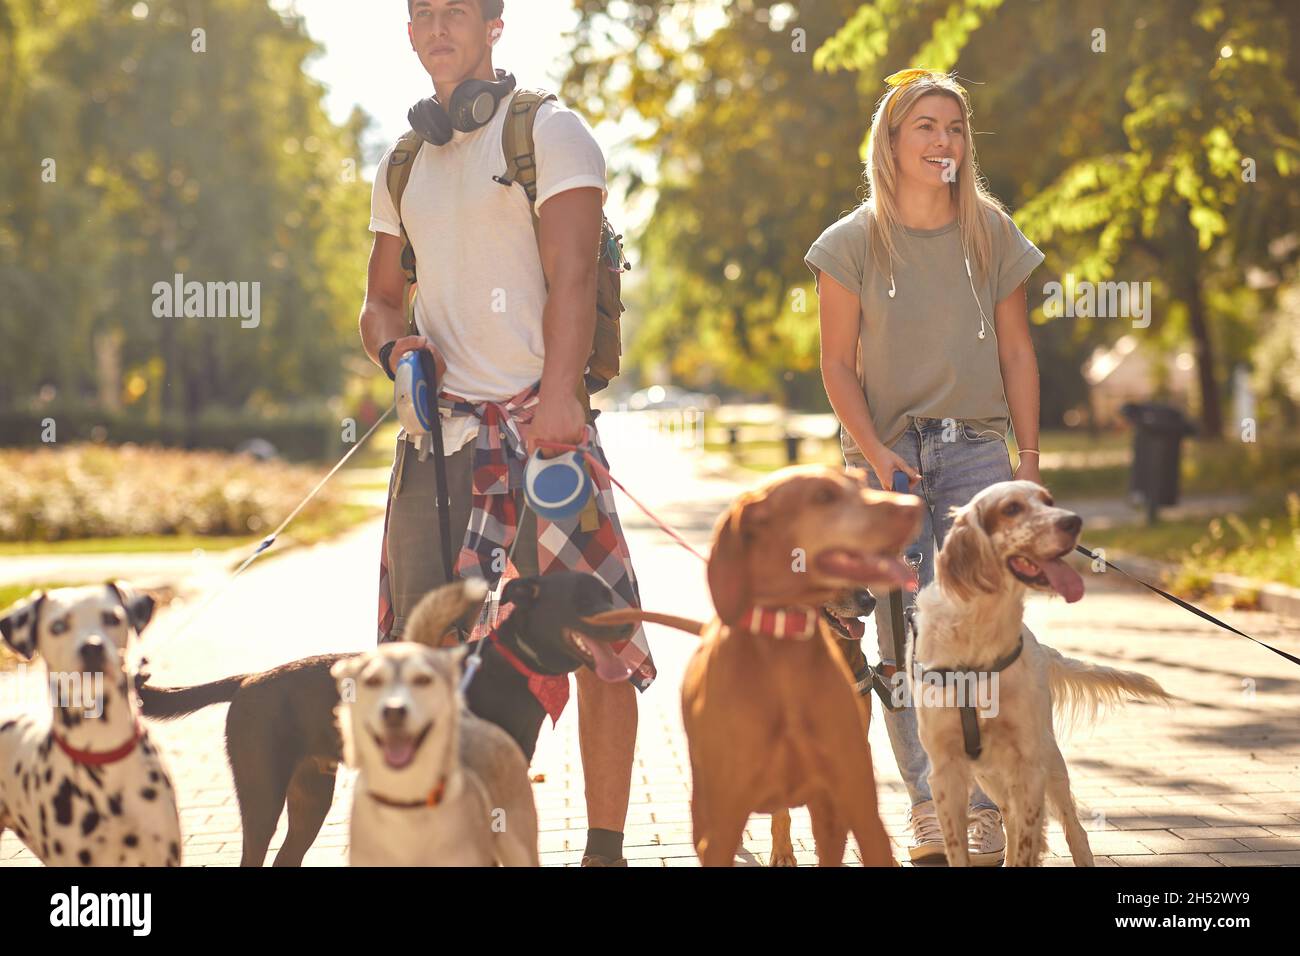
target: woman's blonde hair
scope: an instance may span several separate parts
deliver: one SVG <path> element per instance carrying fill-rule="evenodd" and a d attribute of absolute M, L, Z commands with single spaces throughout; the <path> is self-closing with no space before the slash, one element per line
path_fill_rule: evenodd
<path fill-rule="evenodd" d="M 992 256 L 991 218 L 1006 226 L 1006 213 L 1001 203 L 989 193 L 978 168 L 971 128 L 971 110 L 966 90 L 950 76 L 936 71 L 910 70 L 890 77 L 887 83 L 903 76 L 878 102 L 872 121 L 865 172 L 868 195 L 864 203 L 870 213 L 867 220 L 869 237 L 881 263 L 902 259 L 896 245 L 900 226 L 898 201 L 899 175 L 893 144 L 903 123 L 921 98 L 933 94 L 948 96 L 962 109 L 966 143 L 955 181 L 949 185 L 957 207 L 960 232 L 974 271 L 987 276 Z"/>

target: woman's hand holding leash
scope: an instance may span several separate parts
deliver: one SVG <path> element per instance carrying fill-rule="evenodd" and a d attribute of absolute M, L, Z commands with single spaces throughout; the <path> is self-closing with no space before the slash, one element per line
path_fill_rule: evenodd
<path fill-rule="evenodd" d="M 890 490 L 893 486 L 893 477 L 895 472 L 902 472 L 907 475 L 909 492 L 915 493 L 922 476 L 901 457 L 882 443 L 877 442 L 871 449 L 864 449 L 864 454 L 881 487 Z"/>

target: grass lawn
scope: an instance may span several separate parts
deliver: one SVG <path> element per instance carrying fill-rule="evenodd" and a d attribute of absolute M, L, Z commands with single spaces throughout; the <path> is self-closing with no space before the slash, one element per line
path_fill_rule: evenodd
<path fill-rule="evenodd" d="M 51 542 L 0 542 L 0 557 L 60 554 L 160 553 L 191 551 L 198 548 L 211 551 L 221 551 L 242 546 L 261 539 L 226 536 L 178 535 L 174 536 L 142 536 L 80 539 Z"/>
<path fill-rule="evenodd" d="M 40 583 L 36 584 L 10 585 L 0 585 L 0 611 L 5 610 L 18 601 L 26 597 L 34 591 L 41 590 L 49 590 L 69 586 L 62 583 Z M 4 650 L 0 648 L 0 654 Z"/>
<path fill-rule="evenodd" d="M 29 596 L 33 591 L 42 590 L 49 590 L 67 585 L 56 583 L 39 583 L 22 585 L 0 585 L 0 613 L 6 610 L 13 604 Z M 10 652 L 7 648 L 0 644 L 0 672 L 11 668 L 18 663 L 18 658 Z"/>
<path fill-rule="evenodd" d="M 1093 531 L 1087 535 L 1089 546 L 1124 551 L 1178 564 L 1181 569 L 1174 583 L 1180 589 L 1192 591 L 1204 590 L 1212 574 L 1226 573 L 1300 588 L 1300 496 L 1293 492 L 1287 496 L 1270 496 L 1259 499 L 1240 513 L 1231 513 L 1210 519 L 1170 521 L 1151 527 L 1140 525 Z"/>
<path fill-rule="evenodd" d="M 173 536 L 145 536 L 96 538 L 50 542 L 0 542 L 0 557 L 62 554 L 180 553 L 199 549 L 212 552 L 253 549 L 264 536 L 207 536 L 190 534 Z M 313 518 L 299 518 L 283 533 L 281 541 L 291 540 L 296 544 L 317 544 L 382 513 L 379 509 L 355 504 L 343 504 Z"/>

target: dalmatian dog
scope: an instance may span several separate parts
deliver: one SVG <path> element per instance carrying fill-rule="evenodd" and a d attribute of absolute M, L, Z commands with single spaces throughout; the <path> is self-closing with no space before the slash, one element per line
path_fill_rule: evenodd
<path fill-rule="evenodd" d="M 153 599 L 119 582 L 102 586 L 60 589 L 35 593 L 0 619 L 0 637 L 24 661 L 40 655 L 50 674 L 52 721 L 25 715 L 0 717 L 0 835 L 10 829 L 46 865 L 93 866 L 180 866 L 182 837 L 174 789 L 158 749 L 150 741 L 139 713 L 127 662 L 128 642 L 148 624 L 154 609 Z"/>

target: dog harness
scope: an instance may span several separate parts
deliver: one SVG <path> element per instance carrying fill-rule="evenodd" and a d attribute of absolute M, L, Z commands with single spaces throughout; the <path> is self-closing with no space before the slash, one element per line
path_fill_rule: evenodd
<path fill-rule="evenodd" d="M 441 804 L 445 793 L 446 781 L 444 776 L 424 799 L 415 801 L 400 801 L 385 797 L 367 789 L 367 796 L 384 806 L 397 809 L 413 809 L 436 808 Z"/>
<path fill-rule="evenodd" d="M 89 766 L 102 766 L 121 761 L 133 752 L 144 735 L 144 727 L 137 721 L 130 739 L 119 747 L 107 752 L 94 752 L 82 750 L 73 747 L 63 738 L 51 730 L 51 735 L 61 750 L 76 763 Z"/>
<path fill-rule="evenodd" d="M 736 626 L 744 629 L 749 632 L 779 639 L 790 639 L 804 641 L 811 639 L 817 632 L 819 613 L 816 609 L 808 607 L 763 607 L 755 606 L 740 617 Z"/>
<path fill-rule="evenodd" d="M 918 678 L 923 680 L 927 674 L 937 674 L 943 677 L 945 688 L 953 677 L 963 678 L 970 674 L 983 675 L 1001 672 L 1013 664 L 1022 653 L 1024 640 L 1021 634 L 1013 650 L 996 661 L 990 668 L 984 669 L 965 668 L 927 669 L 918 663 L 916 667 Z M 965 750 L 968 757 L 973 760 L 978 759 L 983 751 L 976 706 L 971 705 L 958 707 L 962 730 Z"/>

